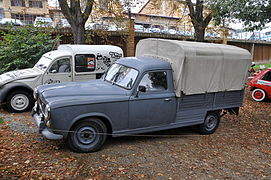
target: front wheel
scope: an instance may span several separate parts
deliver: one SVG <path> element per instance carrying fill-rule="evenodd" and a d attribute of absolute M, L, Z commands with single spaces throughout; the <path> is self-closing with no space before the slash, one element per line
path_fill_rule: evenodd
<path fill-rule="evenodd" d="M 253 90 L 251 95 L 254 100 L 258 102 L 259 102 L 263 101 L 266 97 L 266 94 L 264 90 L 260 89 L 255 89 Z"/>
<path fill-rule="evenodd" d="M 11 93 L 7 96 L 7 100 L 6 103 L 7 107 L 10 112 L 16 112 L 18 113 L 28 111 L 32 108 L 34 104 L 34 100 L 32 96 L 32 95 L 25 91 L 21 90 L 17 91 L 15 91 Z"/>
<path fill-rule="evenodd" d="M 84 152 L 82 153 L 93 152 L 98 151 L 103 145 L 107 137 L 106 133 L 107 131 L 105 124 L 100 120 L 95 118 L 90 118 L 92 119 L 87 119 L 80 122 L 75 125 L 71 130 L 71 131 L 68 136 L 66 142 L 69 148 L 74 151 L 77 152 Z"/>
<path fill-rule="evenodd" d="M 203 135 L 207 134 L 211 134 L 215 132 L 219 125 L 220 119 L 220 117 L 218 113 L 212 112 L 208 112 L 205 118 L 204 123 L 198 126 L 198 130 L 199 134 L 203 134 Z"/>

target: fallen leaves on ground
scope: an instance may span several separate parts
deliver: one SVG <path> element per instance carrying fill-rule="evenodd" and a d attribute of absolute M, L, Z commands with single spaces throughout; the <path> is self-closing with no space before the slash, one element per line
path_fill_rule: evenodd
<path fill-rule="evenodd" d="M 135 136 L 129 137 L 109 138 L 103 149 L 100 152 L 84 154 L 70 152 L 63 141 L 50 141 L 45 139 L 37 133 L 33 133 L 26 131 L 15 131 L 10 128 L 10 123 L 24 124 L 28 127 L 36 127 L 30 114 L 31 113 L 11 114 L 1 109 L 0 113 L 4 115 L 4 119 L 0 118 L 0 179 L 65 179 L 69 178 L 74 179 L 90 179 L 94 180 L 101 179 L 271 179 L 271 102 L 264 102 L 260 103 L 252 101 L 247 91 L 246 97 L 242 108 L 238 117 L 230 115 L 223 116 L 219 129 L 213 135 L 203 136 L 197 134 L 190 128 L 183 128 L 166 131 L 150 133 L 156 135 L 161 134 L 170 136 L 152 137 Z"/>

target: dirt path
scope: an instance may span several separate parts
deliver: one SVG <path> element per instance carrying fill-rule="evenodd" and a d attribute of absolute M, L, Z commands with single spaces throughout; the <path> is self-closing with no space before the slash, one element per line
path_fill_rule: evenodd
<path fill-rule="evenodd" d="M 50 141 L 45 139 L 37 133 L 37 130 L 30 113 L 16 114 L 10 114 L 4 110 L 0 110 L 0 145 L 0 179 L 28 179 L 32 178 L 37 179 L 68 179 L 157 179 L 271 179 L 271 102 L 257 103 L 246 97 L 244 106 L 241 110 L 239 117 L 227 115 L 223 117 L 219 128 L 215 134 L 206 136 L 202 136 L 195 133 L 192 128 L 183 128 L 167 131 L 152 133 L 147 136 L 134 136 L 108 139 L 104 147 L 101 151 L 95 153 L 83 154 L 74 153 L 70 152 L 62 141 Z"/>

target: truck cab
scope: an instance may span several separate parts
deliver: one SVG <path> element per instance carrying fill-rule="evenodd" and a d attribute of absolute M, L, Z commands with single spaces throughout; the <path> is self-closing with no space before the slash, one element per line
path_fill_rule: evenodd
<path fill-rule="evenodd" d="M 9 72 L 0 75 L 0 103 L 6 103 L 8 109 L 12 112 L 22 112 L 30 110 L 34 106 L 33 90 L 40 85 L 67 82 L 88 80 L 100 78 L 102 75 L 112 63 L 123 56 L 123 52 L 121 48 L 115 46 L 105 45 L 60 45 L 57 50 L 52 51 L 45 53 L 35 65 L 33 68 L 26 69 Z"/>

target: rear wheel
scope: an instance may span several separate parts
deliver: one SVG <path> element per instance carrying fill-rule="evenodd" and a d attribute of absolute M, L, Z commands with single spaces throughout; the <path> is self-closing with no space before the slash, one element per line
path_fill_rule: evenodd
<path fill-rule="evenodd" d="M 218 113 L 212 112 L 208 112 L 205 118 L 204 123 L 198 126 L 198 132 L 201 134 L 211 134 L 215 132 L 219 125 L 220 119 L 220 117 Z"/>
<path fill-rule="evenodd" d="M 25 91 L 21 90 L 17 91 L 15 91 L 11 93 L 7 96 L 7 100 L 6 103 L 8 110 L 12 112 L 16 112 L 18 113 L 28 111 L 32 108 L 34 104 L 34 100 L 32 96 L 32 95 Z"/>
<path fill-rule="evenodd" d="M 92 119 L 87 119 L 80 122 L 75 125 L 71 130 L 71 131 L 68 136 L 66 142 L 70 149 L 76 152 L 85 152 L 83 153 L 90 152 L 94 152 L 99 150 L 103 145 L 107 137 L 106 133 L 107 131 L 105 124 L 100 120 L 95 118 L 90 118 Z"/>
<path fill-rule="evenodd" d="M 259 102 L 263 101 L 266 97 L 266 94 L 264 90 L 260 89 L 255 89 L 253 90 L 251 95 L 254 100 Z"/>

